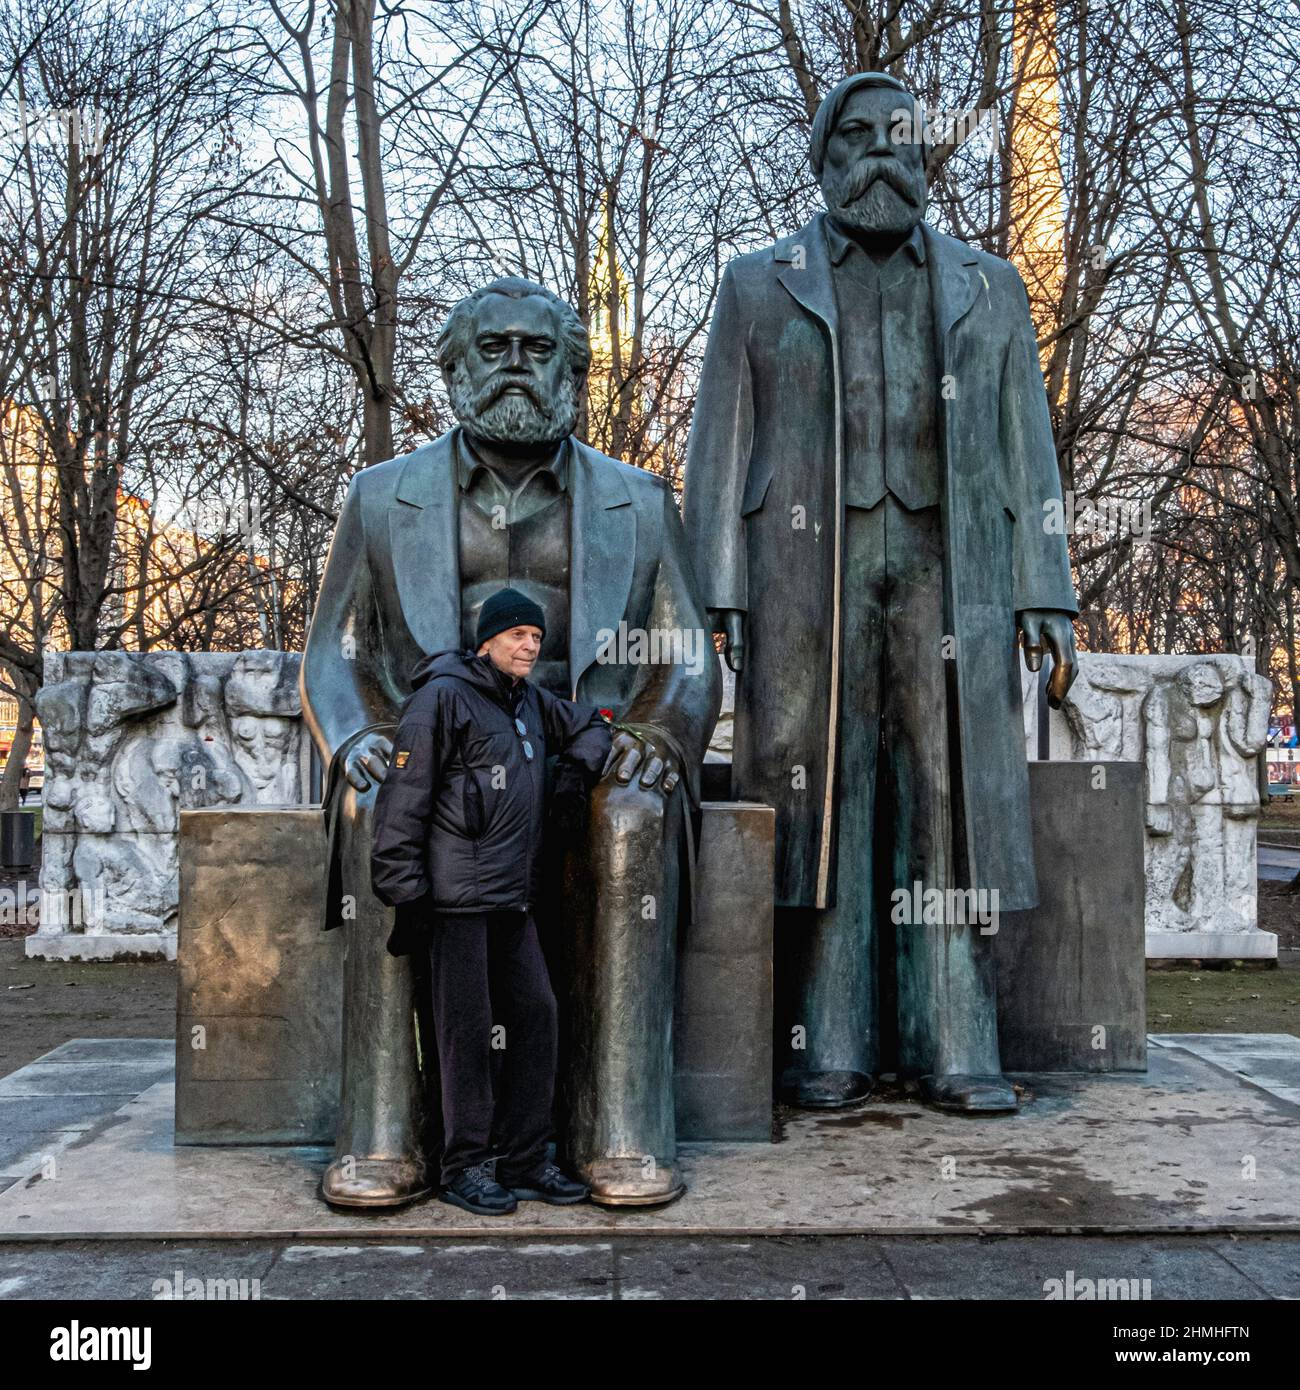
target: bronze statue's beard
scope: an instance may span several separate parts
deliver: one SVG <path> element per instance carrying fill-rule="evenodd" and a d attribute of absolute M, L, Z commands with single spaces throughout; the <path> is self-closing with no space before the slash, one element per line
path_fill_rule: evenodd
<path fill-rule="evenodd" d="M 511 382 L 504 385 L 517 385 L 525 394 L 506 393 L 502 383 L 495 382 L 473 394 L 459 371 L 449 386 L 450 401 L 456 418 L 470 435 L 491 443 L 508 444 L 534 444 L 557 443 L 571 433 L 577 421 L 578 409 L 576 390 L 572 378 L 565 376 L 553 398 L 547 401 L 526 383 Z"/>
<path fill-rule="evenodd" d="M 885 235 L 908 233 L 922 219 L 925 203 L 924 188 L 900 171 L 892 169 L 878 170 L 858 165 L 841 177 L 828 176 L 823 182 L 823 192 L 828 209 L 838 221 L 870 233 Z"/>

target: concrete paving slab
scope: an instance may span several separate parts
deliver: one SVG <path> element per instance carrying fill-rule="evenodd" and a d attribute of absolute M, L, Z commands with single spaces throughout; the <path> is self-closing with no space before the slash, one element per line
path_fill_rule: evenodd
<path fill-rule="evenodd" d="M 1137 1300 L 1147 1296 L 1174 1299 L 1255 1299 L 1269 1297 L 1255 1281 L 1204 1243 L 1175 1237 L 1119 1237 L 1097 1238 L 1058 1236 L 1050 1242 L 1038 1241 L 1032 1260 L 1016 1261 L 996 1258 L 996 1245 L 944 1239 L 895 1243 L 889 1256 L 892 1269 L 913 1298 L 958 1299 L 1044 1299 L 1050 1291 L 1048 1280 L 1059 1280 L 1064 1288 L 1072 1274 L 1075 1288 L 1081 1280 L 1105 1281 L 1116 1297 Z"/>
<path fill-rule="evenodd" d="M 1209 1056 L 1220 1055 L 1227 1059 L 1246 1056 L 1300 1057 L 1300 1039 L 1290 1034 L 1239 1034 L 1235 1033 L 1209 1034 L 1186 1033 L 1182 1034 L 1150 1034 L 1150 1042 L 1165 1047 L 1183 1048 Z"/>
<path fill-rule="evenodd" d="M 1259 845 L 1257 855 L 1257 872 L 1259 878 L 1271 881 L 1291 881 L 1300 870 L 1300 850 L 1285 848 L 1273 845 Z"/>
<path fill-rule="evenodd" d="M 70 1040 L 37 1059 L 42 1063 L 91 1062 L 116 1064 L 137 1063 L 154 1066 L 170 1066 L 174 1064 L 175 1040 L 162 1038 L 79 1038 Z"/>
<path fill-rule="evenodd" d="M 44 1157 L 56 1153 L 65 1146 L 73 1132 L 56 1130 L 37 1130 L 0 1135 L 0 1172 L 8 1169 L 24 1173 L 41 1164 Z"/>
<path fill-rule="evenodd" d="M 50 1097 L 57 1096 L 137 1093 L 143 1087 L 171 1075 L 171 1064 L 146 1065 L 136 1062 L 118 1064 L 102 1062 L 50 1062 L 42 1058 L 0 1080 L 0 1098 L 32 1096 Z"/>
<path fill-rule="evenodd" d="M 208 1280 L 232 1281 L 247 1280 L 246 1295 L 255 1293 L 251 1280 L 263 1280 L 278 1257 L 276 1249 L 268 1246 L 242 1247 L 238 1242 L 223 1242 L 219 1250 L 184 1243 L 166 1245 L 132 1241 L 116 1245 L 100 1244 L 92 1251 L 77 1245 L 62 1246 L 26 1244 L 0 1251 L 0 1297 L 11 1300 L 78 1298 L 124 1300 L 164 1298 L 162 1284 L 184 1290 L 186 1279 L 202 1278 L 206 1295 L 209 1291 Z M 213 1286 L 211 1293 L 231 1292 L 228 1285 L 224 1289 Z"/>
<path fill-rule="evenodd" d="M 22 1096 L 0 1098 L 0 1137 L 40 1131 L 59 1130 L 82 1131 L 91 1127 L 97 1120 L 119 1108 L 139 1093 L 137 1088 L 128 1092 L 90 1095 Z"/>
<path fill-rule="evenodd" d="M 778 1144 L 701 1143 L 681 1146 L 687 1196 L 660 1209 L 554 1208 L 528 1202 L 509 1218 L 474 1217 L 432 1199 L 387 1214 L 331 1212 L 316 1194 L 329 1153 L 318 1147 L 176 1148 L 173 1144 L 173 1086 L 159 1081 L 84 1132 L 71 1134 L 52 1178 L 30 1177 L 0 1193 L 0 1238 L 242 1238 L 265 1236 L 289 1239 L 584 1237 L 867 1233 L 871 1234 L 1300 1231 L 1300 1108 L 1179 1045 L 1152 1048 L 1150 1073 L 1024 1078 L 1032 1095 L 1017 1116 L 976 1119 L 942 1114 L 905 1100 L 870 1103 L 853 1111 L 797 1117 Z M 73 1070 L 82 1064 L 34 1063 L 38 1071 Z"/>
<path fill-rule="evenodd" d="M 1220 1257 L 1248 1278 L 1271 1298 L 1293 1300 L 1300 1299 L 1300 1246 L 1284 1237 L 1271 1237 L 1257 1240 L 1236 1236 L 1212 1237 L 1208 1243 Z"/>
<path fill-rule="evenodd" d="M 1300 1038 L 1285 1034 L 1152 1034 L 1151 1041 L 1164 1049 L 1179 1048 L 1244 1079 L 1289 1104 L 1300 1102 Z"/>
<path fill-rule="evenodd" d="M 1054 1291 L 1049 1281 L 1071 1280 L 1077 1298 L 1089 1279 L 1110 1298 L 1259 1300 L 1287 1296 L 1300 1266 L 1300 1236 L 987 1237 L 951 1234 L 939 1237 L 815 1236 L 714 1237 L 635 1236 L 375 1242 L 191 1241 L 0 1242 L 0 1297 L 10 1301 L 57 1298 L 146 1300 L 181 1292 L 190 1299 L 605 1299 L 609 1300 L 702 1299 L 840 1300 L 845 1299 L 1043 1299 Z"/>
<path fill-rule="evenodd" d="M 826 1239 L 755 1237 L 747 1240 L 656 1238 L 621 1238 L 614 1243 L 619 1298 L 651 1299 L 733 1298 L 798 1300 L 852 1299 L 899 1300 L 910 1297 L 894 1268 L 889 1241 L 856 1236 Z"/>
<path fill-rule="evenodd" d="M 604 1300 L 610 1298 L 611 1246 L 603 1241 L 496 1242 L 487 1239 L 466 1244 L 356 1246 L 331 1242 L 287 1247 L 276 1263 L 273 1280 L 268 1281 L 272 1297 L 288 1299 L 317 1298 L 354 1299 L 371 1297 L 377 1283 L 385 1288 L 385 1297 L 421 1299 L 533 1299 Z"/>

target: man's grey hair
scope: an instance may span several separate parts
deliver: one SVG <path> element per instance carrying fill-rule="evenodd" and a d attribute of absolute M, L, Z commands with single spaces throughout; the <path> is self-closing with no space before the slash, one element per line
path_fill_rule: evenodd
<path fill-rule="evenodd" d="M 926 131 L 924 106 L 902 81 L 886 73 L 873 71 L 853 74 L 841 81 L 822 101 L 814 117 L 810 140 L 810 164 L 815 178 L 820 181 L 827 147 L 844 106 L 851 95 L 860 89 L 877 86 L 895 90 L 907 97 L 914 107 L 915 128 L 922 132 L 922 161 L 927 163 L 931 148 Z"/>
<path fill-rule="evenodd" d="M 450 372 L 467 347 L 475 316 L 476 306 L 490 294 L 519 299 L 537 296 L 547 300 L 556 311 L 561 346 L 568 359 L 570 370 L 575 376 L 585 375 L 590 368 L 591 356 L 589 336 L 580 318 L 566 301 L 545 287 L 520 277 L 503 277 L 489 283 L 458 302 L 451 310 L 437 338 L 436 351 L 439 366 L 445 372 Z"/>

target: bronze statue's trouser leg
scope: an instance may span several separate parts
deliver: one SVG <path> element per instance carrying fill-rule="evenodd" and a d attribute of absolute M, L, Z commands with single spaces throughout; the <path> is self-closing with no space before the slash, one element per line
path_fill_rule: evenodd
<path fill-rule="evenodd" d="M 386 948 L 394 914 L 375 899 L 370 889 L 369 858 L 376 787 L 361 793 L 347 785 L 340 826 L 344 892 L 353 902 L 356 916 L 342 927 L 347 936 L 344 969 L 342 1076 L 339 1123 L 334 1158 L 324 1178 L 324 1196 L 341 1205 L 394 1205 L 426 1191 L 430 1185 L 422 1142 L 427 1123 L 424 1081 L 419 1066 L 416 1017 L 416 974 L 411 957 L 393 957 Z"/>
<path fill-rule="evenodd" d="M 569 1062 L 565 1086 L 568 1102 L 567 1152 L 578 1174 L 591 1185 L 593 1199 L 612 1205 L 662 1203 L 683 1191 L 676 1164 L 672 1032 L 674 1005 L 681 796 L 666 799 L 607 781 L 593 790 L 587 855 L 570 855 L 566 899 L 559 909 L 568 933 L 563 1007 L 568 1012 Z"/>
<path fill-rule="evenodd" d="M 780 1091 L 791 1103 L 814 1108 L 833 1108 L 868 1095 L 879 1064 L 877 938 L 873 901 L 876 886 L 873 858 L 884 611 L 878 580 L 872 581 L 880 563 L 869 564 L 875 546 L 884 545 L 879 507 L 868 512 L 849 509 L 845 559 L 846 585 L 843 606 L 844 649 L 837 804 L 836 893 L 833 906 L 823 911 L 783 909 L 776 914 L 777 971 L 782 1001 L 775 1056 L 784 1062 Z"/>
<path fill-rule="evenodd" d="M 944 890 L 957 885 L 952 836 L 952 782 L 949 759 L 942 593 L 942 533 L 936 507 L 909 513 L 887 498 L 883 505 L 891 596 L 887 623 L 883 746 L 893 809 L 893 887 L 913 891 L 913 885 Z M 900 1072 L 906 1075 L 995 1076 L 1000 1072 L 992 937 L 980 936 L 978 925 L 900 923 L 895 927 Z"/>
<path fill-rule="evenodd" d="M 794 1024 L 806 1027 L 806 1047 L 801 1057 L 787 1036 L 776 1039 L 790 1060 L 782 1090 L 795 1104 L 832 1107 L 865 1095 L 879 1062 L 877 939 L 881 929 L 897 934 L 899 1065 L 902 1071 L 987 1074 L 998 1072 L 995 999 L 989 942 L 963 927 L 892 925 L 890 890 L 949 886 L 952 878 L 949 779 L 945 722 L 941 534 L 937 508 L 908 513 L 889 496 L 872 510 L 846 509 L 842 673 L 836 902 L 831 910 L 780 913 L 782 967 L 795 973 Z M 872 882 L 877 834 L 893 839 L 893 882 Z"/>

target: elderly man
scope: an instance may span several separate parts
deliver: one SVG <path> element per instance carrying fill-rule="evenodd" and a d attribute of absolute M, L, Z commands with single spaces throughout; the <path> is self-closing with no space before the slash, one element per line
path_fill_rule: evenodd
<path fill-rule="evenodd" d="M 924 112 L 897 79 L 876 73 L 851 76 L 825 97 L 813 124 L 810 159 L 828 208 L 793 236 L 730 263 L 718 291 L 686 466 L 686 526 L 697 574 L 738 683 L 732 794 L 777 807 L 778 980 L 785 1095 L 804 1108 L 838 1108 L 867 1096 L 882 1062 L 919 1077 L 930 1101 L 969 1112 L 1014 1110 L 1017 1096 L 1000 1072 L 989 922 L 959 921 L 974 889 L 995 912 L 1027 908 L 1036 902 L 1016 644 L 1018 630 L 1033 670 L 1048 650 L 1056 662 L 1048 697 L 1058 705 L 1073 676 L 1073 594 L 1065 538 L 1044 528 L 1044 506 L 1060 497 L 1051 428 L 1025 289 L 1013 267 L 926 226 Z M 916 903 L 946 905 L 914 921 Z"/>
<path fill-rule="evenodd" d="M 349 487 L 327 564 L 302 666 L 303 707 L 318 744 L 336 769 L 330 921 L 347 923 L 343 1085 L 336 1154 L 322 1182 L 324 1198 L 337 1205 L 380 1206 L 406 1202 L 429 1187 L 420 1139 L 429 1083 L 417 1066 L 411 963 L 386 952 L 392 914 L 371 894 L 368 874 L 374 798 L 392 755 L 391 728 L 419 662 L 437 650 L 473 645 L 482 601 L 505 585 L 521 592 L 549 615 L 532 680 L 547 691 L 606 711 L 617 727 L 604 780 L 594 789 L 585 844 L 570 859 L 559 993 L 568 1010 L 568 1157 L 598 1202 L 636 1204 L 669 1200 L 682 1190 L 675 1158 L 671 1033 L 682 797 L 694 784 L 720 700 L 720 681 L 671 490 L 662 479 L 605 457 L 572 437 L 590 354 L 586 331 L 569 306 L 538 284 L 506 277 L 455 305 L 438 341 L 439 360 L 459 426 L 413 453 L 361 471 Z M 611 636 L 625 631 L 675 633 L 675 643 L 612 643 Z"/>
<path fill-rule="evenodd" d="M 474 651 L 435 653 L 416 670 L 394 741 L 395 750 L 376 800 L 371 875 L 375 895 L 394 908 L 403 946 L 429 951 L 432 1012 L 437 1040 L 443 1125 L 442 1200 L 474 1213 L 496 1215 L 515 1211 L 518 1198 L 565 1206 L 583 1200 L 588 1192 L 547 1159 L 556 1061 L 556 1004 L 535 927 L 547 794 L 546 759 L 556 755 L 556 798 L 580 811 L 611 750 L 610 730 L 598 711 L 535 687 L 529 681 L 548 625 L 542 608 L 509 587 L 489 597 L 480 608 Z M 500 1078 L 492 1078 L 493 1045 L 505 1033 Z M 490 1174 L 493 1146 L 504 1149 Z"/>

